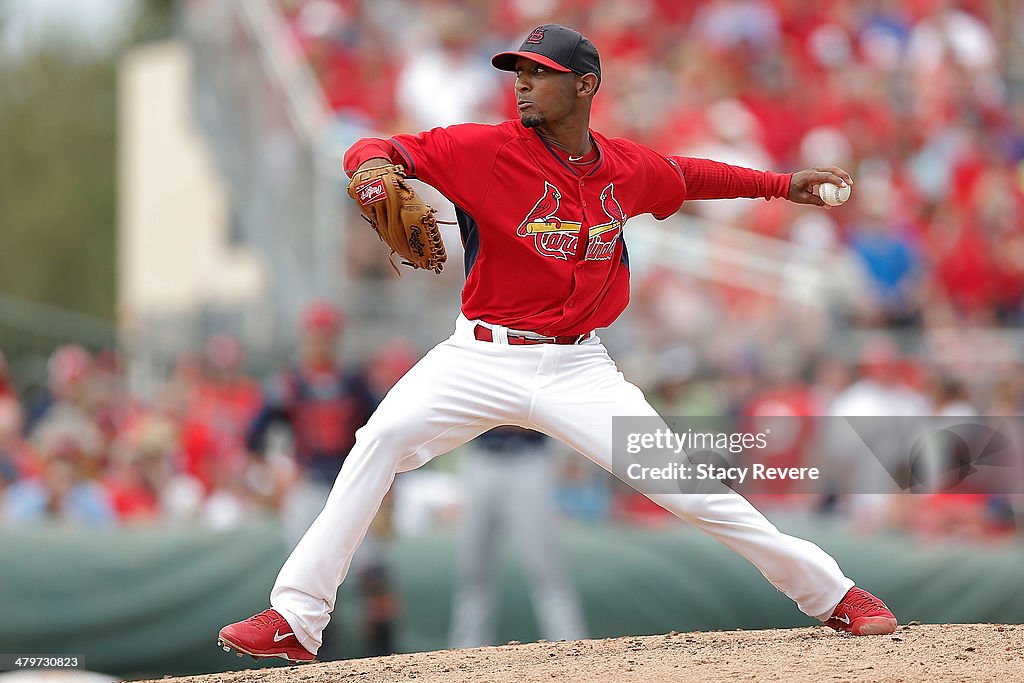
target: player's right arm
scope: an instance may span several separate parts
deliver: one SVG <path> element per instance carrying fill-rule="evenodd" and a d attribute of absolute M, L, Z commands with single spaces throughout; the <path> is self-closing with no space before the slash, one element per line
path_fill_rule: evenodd
<path fill-rule="evenodd" d="M 788 196 L 791 174 L 781 174 L 755 170 L 706 159 L 677 156 L 665 156 L 638 145 L 646 195 L 644 204 L 647 211 L 660 220 L 676 212 L 684 201 L 705 199 L 760 198 L 769 199 Z"/>
<path fill-rule="evenodd" d="M 779 173 L 742 167 L 708 159 L 679 156 L 664 156 L 642 147 L 644 154 L 645 183 L 650 201 L 650 213 L 660 219 L 675 212 L 685 200 L 748 198 L 762 198 L 768 200 L 780 198 L 796 203 L 824 206 L 824 202 L 816 194 L 818 184 L 825 182 L 840 184 L 853 182 L 848 173 L 839 167 L 816 167 L 793 173 Z"/>

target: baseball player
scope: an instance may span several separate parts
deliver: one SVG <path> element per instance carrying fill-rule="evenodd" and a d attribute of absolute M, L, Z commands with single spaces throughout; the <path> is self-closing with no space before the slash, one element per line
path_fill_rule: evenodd
<path fill-rule="evenodd" d="M 586 633 L 583 615 L 557 548 L 556 501 L 558 454 L 552 441 L 541 434 L 516 427 L 504 426 L 486 432 L 472 442 L 464 455 L 467 496 L 456 558 L 456 581 L 453 595 L 449 642 L 453 648 L 469 648 L 495 644 L 497 598 L 495 560 L 500 549 L 500 536 L 507 534 L 515 541 L 517 554 L 524 568 L 540 632 L 549 641 L 583 639 Z"/>
<path fill-rule="evenodd" d="M 359 433 L 323 509 L 285 563 L 271 592 L 271 609 L 220 630 L 220 645 L 258 657 L 279 657 L 298 662 L 313 660 L 352 558 L 397 472 L 409 471 L 498 425 L 518 425 L 559 439 L 611 472 L 613 416 L 658 416 L 639 389 L 623 379 L 594 330 L 611 324 L 628 304 L 629 262 L 623 231 L 628 218 L 648 212 L 661 220 L 675 213 L 685 199 L 782 198 L 796 203 L 824 205 L 814 192 L 820 183 L 853 183 L 848 173 L 837 167 L 813 168 L 790 174 L 757 171 L 707 160 L 663 155 L 628 140 L 607 137 L 589 128 L 591 104 L 601 85 L 601 67 L 596 47 L 578 32 L 553 23 L 533 29 L 518 51 L 494 55 L 492 65 L 514 73 L 519 119 L 495 125 L 464 124 L 386 139 L 361 139 L 348 150 L 344 165 L 350 176 L 364 177 L 397 163 L 453 201 L 465 248 L 466 283 L 453 335 L 435 347 L 397 383 Z M 806 614 L 834 628 L 860 635 L 892 633 L 898 621 L 883 603 L 845 576 L 833 558 L 815 545 L 780 532 L 741 496 L 731 492 L 707 494 L 655 494 L 652 500 L 747 558 Z M 397 179 L 378 177 L 349 190 L 365 211 L 380 207 L 382 196 Z M 418 225 L 412 234 L 416 254 L 432 249 Z"/>

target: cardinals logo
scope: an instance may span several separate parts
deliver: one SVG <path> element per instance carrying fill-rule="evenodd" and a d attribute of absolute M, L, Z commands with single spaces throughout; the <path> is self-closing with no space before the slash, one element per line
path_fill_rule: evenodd
<path fill-rule="evenodd" d="M 586 260 L 610 260 L 614 254 L 616 245 L 620 238 L 622 228 L 628 219 L 614 195 L 614 183 L 610 183 L 602 191 L 600 195 L 602 209 L 610 221 L 590 228 Z"/>
<path fill-rule="evenodd" d="M 562 195 L 559 189 L 549 182 L 545 181 L 544 193 L 517 228 L 517 235 L 521 237 L 533 236 L 537 250 L 541 255 L 564 260 L 576 252 L 582 223 L 578 221 L 565 221 L 558 217 Z M 623 226 L 628 219 L 614 195 L 614 187 L 611 182 L 600 194 L 602 209 L 610 221 L 589 228 L 587 250 L 585 258 L 589 260 L 608 260 L 612 258 Z"/>
<path fill-rule="evenodd" d="M 526 42 L 530 44 L 538 44 L 542 42 L 546 30 L 547 29 L 543 27 L 539 27 L 534 29 L 528 37 Z"/>

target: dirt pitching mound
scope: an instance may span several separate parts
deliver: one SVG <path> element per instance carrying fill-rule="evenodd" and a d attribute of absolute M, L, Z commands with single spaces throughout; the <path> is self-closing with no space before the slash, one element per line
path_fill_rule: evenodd
<path fill-rule="evenodd" d="M 674 633 L 667 635 L 551 643 L 542 642 L 465 650 L 450 650 L 296 666 L 257 669 L 174 679 L 162 679 L 159 683 L 323 683 L 336 682 L 382 683 L 396 681 L 426 683 L 470 682 L 506 683 L 566 681 L 593 683 L 765 680 L 778 681 L 1024 681 L 1024 626 L 982 624 L 960 625 L 919 625 L 901 626 L 893 636 L 855 637 L 818 627 L 782 630 Z"/>

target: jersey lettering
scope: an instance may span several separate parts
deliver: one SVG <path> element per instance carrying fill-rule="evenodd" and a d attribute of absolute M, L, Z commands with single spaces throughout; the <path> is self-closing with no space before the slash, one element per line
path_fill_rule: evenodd
<path fill-rule="evenodd" d="M 559 215 L 562 193 L 553 183 L 545 181 L 544 193 L 517 228 L 517 235 L 524 237 L 533 236 L 537 251 L 543 256 L 565 260 L 572 254 L 576 253 L 582 221 L 563 220 Z M 623 227 L 627 218 L 614 195 L 614 183 L 609 183 L 600 194 L 602 209 L 609 221 L 589 228 L 585 260 L 608 260 L 612 258 Z"/>

